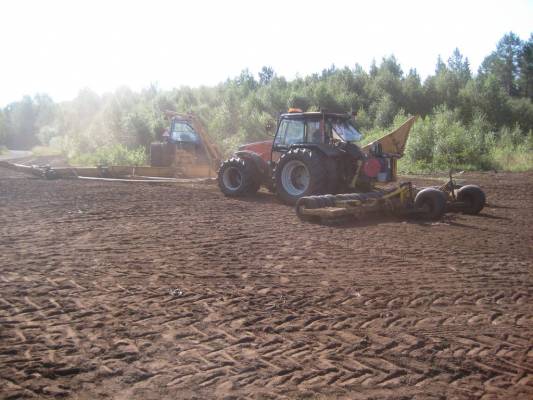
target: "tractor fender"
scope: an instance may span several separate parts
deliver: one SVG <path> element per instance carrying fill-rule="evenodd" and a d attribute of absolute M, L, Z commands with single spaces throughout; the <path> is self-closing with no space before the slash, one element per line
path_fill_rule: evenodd
<path fill-rule="evenodd" d="M 270 181 L 270 168 L 267 162 L 256 153 L 252 151 L 246 150 L 236 151 L 235 156 L 253 161 L 256 168 L 260 175 L 262 181 Z"/>

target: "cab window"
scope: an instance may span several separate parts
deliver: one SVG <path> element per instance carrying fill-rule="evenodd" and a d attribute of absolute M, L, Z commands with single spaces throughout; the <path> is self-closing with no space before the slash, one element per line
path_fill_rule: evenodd
<path fill-rule="evenodd" d="M 313 121 L 306 121 L 307 141 L 309 143 L 322 143 L 322 136 L 320 126 L 320 122 L 319 120 Z"/>
<path fill-rule="evenodd" d="M 335 133 L 338 136 L 343 140 L 347 142 L 354 142 L 362 140 L 362 134 L 352 125 L 346 121 L 335 121 L 332 126 Z"/>
<path fill-rule="evenodd" d="M 277 144 L 286 145 L 290 145 L 304 142 L 304 122 L 300 120 L 283 120 L 280 124 L 279 130 L 275 142 Z"/>
<path fill-rule="evenodd" d="M 199 143 L 200 139 L 196 132 L 195 132 L 191 126 L 185 123 L 176 121 L 173 125 L 171 135 L 171 140 L 178 142 L 190 142 Z"/>

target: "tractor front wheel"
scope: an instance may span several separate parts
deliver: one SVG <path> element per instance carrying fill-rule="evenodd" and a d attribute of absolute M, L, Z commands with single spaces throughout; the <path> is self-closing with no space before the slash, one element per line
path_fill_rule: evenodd
<path fill-rule="evenodd" d="M 218 172 L 218 177 L 217 179 L 219 187 L 223 194 L 230 197 L 234 197 L 250 195 L 256 193 L 260 186 L 253 161 L 236 157 L 230 159 L 223 162 Z"/>

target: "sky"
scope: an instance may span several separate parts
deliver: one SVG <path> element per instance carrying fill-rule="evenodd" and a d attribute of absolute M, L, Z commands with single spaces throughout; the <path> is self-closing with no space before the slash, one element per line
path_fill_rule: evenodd
<path fill-rule="evenodd" d="M 533 31 L 533 0 L 480 1 L 384 0 L 308 0 L 226 1 L 191 0 L 181 1 L 147 0 L 143 1 L 97 0 L 5 0 L 0 6 L 0 108 L 27 95 L 46 92 L 56 101 L 71 100 L 82 88 L 89 88 L 101 94 L 126 85 L 137 91 L 156 83 L 162 90 L 185 86 L 213 85 L 240 74 L 244 68 L 255 74 L 264 66 L 271 66 L 277 74 L 290 79 L 322 71 L 332 65 L 352 68 L 357 62 L 367 70 L 373 61 L 394 54 L 405 72 L 414 67 L 423 78 L 433 73 L 439 54 L 446 61 L 456 47 L 468 58 L 474 72 L 504 34 L 513 31 L 526 41 Z"/>

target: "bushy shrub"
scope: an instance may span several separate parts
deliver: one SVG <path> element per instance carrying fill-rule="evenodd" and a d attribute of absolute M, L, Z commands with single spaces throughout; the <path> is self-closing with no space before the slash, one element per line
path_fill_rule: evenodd
<path fill-rule="evenodd" d="M 506 127 L 494 132 L 484 116 L 480 114 L 475 115 L 471 123 L 467 125 L 461 123 L 457 116 L 457 112 L 440 107 L 431 114 L 416 123 L 409 138 L 404 159 L 400 163 L 401 170 L 408 172 L 425 171 L 446 171 L 452 168 L 456 169 L 473 170 L 501 169 L 508 170 L 525 170 L 533 166 L 531 153 L 533 149 L 533 140 L 530 132 L 527 136 L 517 125 L 512 131 Z"/>

